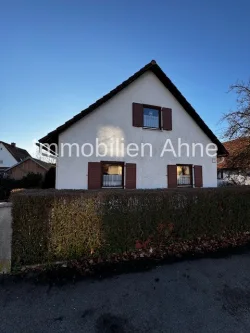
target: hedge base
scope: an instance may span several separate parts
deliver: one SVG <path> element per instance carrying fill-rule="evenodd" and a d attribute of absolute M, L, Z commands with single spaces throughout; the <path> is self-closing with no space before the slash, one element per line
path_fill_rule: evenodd
<path fill-rule="evenodd" d="M 38 283 L 48 283 L 52 285 L 62 284 L 70 282 L 74 283 L 85 278 L 100 279 L 111 277 L 116 275 L 147 271 L 153 269 L 158 266 L 166 264 L 171 264 L 187 260 L 194 260 L 208 258 L 225 258 L 234 255 L 239 255 L 250 251 L 250 234 L 248 232 L 225 238 L 223 236 L 216 240 L 212 239 L 202 238 L 198 239 L 192 242 L 180 242 L 160 251 L 141 250 L 131 253 L 125 253 L 122 255 L 112 255 L 106 258 L 94 258 L 90 259 L 84 258 L 77 260 L 46 265 L 28 266 L 23 267 L 20 271 L 12 276 L 11 278 L 29 280 Z"/>

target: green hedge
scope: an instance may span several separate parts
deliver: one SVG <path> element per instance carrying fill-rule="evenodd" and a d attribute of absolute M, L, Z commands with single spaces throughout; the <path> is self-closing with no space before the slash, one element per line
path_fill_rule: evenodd
<path fill-rule="evenodd" d="M 6 178 L 1 175 L 0 176 L 0 201 L 7 201 L 9 198 L 11 191 L 15 189 L 26 188 L 26 189 L 31 188 L 40 188 L 42 183 L 43 177 L 40 173 L 36 174 L 31 172 L 32 173 L 29 173 L 21 179 L 19 180 L 12 179 L 10 178 Z"/>
<path fill-rule="evenodd" d="M 250 231 L 250 187 L 234 187 L 232 188 L 201 189 L 151 190 L 78 191 L 32 190 L 17 193 L 12 196 L 13 206 L 13 237 L 12 244 L 13 264 L 34 264 L 94 255 L 106 255 L 135 250 L 137 243 L 149 244 L 154 247 L 166 246 L 171 242 L 179 240 L 190 240 L 204 236 L 218 236 L 224 233 Z"/>

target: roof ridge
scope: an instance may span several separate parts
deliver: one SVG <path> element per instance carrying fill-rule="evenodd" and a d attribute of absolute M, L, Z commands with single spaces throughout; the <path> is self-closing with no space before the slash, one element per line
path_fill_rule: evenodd
<path fill-rule="evenodd" d="M 22 148 L 19 147 L 15 145 L 14 147 L 12 144 L 11 144 L 0 140 L 0 143 L 3 143 L 4 144 L 12 147 L 18 149 L 25 151 L 28 151 L 26 149 Z"/>
<path fill-rule="evenodd" d="M 21 164 L 25 162 L 30 159 L 31 160 L 32 160 L 37 164 L 41 166 L 43 168 L 47 170 L 48 170 L 54 165 L 51 163 L 49 163 L 35 158 L 30 155 L 31 156 L 28 156 L 24 159 L 18 162 L 12 166 L 8 168 L 6 168 L 6 171 L 8 171 Z"/>
<path fill-rule="evenodd" d="M 10 144 L 3 141 L 0 141 L 0 143 L 2 143 L 8 151 L 15 159 L 18 163 L 19 162 L 29 156 L 31 156 L 30 155 L 27 150 L 18 147 Z"/>

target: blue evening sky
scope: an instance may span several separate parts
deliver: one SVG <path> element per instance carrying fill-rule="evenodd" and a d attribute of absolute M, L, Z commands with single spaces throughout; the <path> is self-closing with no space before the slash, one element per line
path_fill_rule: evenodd
<path fill-rule="evenodd" d="M 1 43 L 0 64 L 0 141 L 17 142 L 18 146 L 32 150 L 32 139 L 38 139 L 57 127 L 108 92 L 154 58 L 164 71 L 177 86 L 213 131 L 220 137 L 223 126 L 218 123 L 223 113 L 228 111 L 235 106 L 235 95 L 227 93 L 229 85 L 239 80 L 248 80 L 250 72 L 250 4 L 249 0 L 167 0 L 163 1 L 133 0 L 88 0 L 36 0 L 0 0 L 0 39 Z"/>

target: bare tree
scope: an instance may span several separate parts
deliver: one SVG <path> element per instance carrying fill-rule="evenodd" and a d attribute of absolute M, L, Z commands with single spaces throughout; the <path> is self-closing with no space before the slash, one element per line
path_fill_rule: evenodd
<path fill-rule="evenodd" d="M 223 115 L 222 120 L 227 122 L 228 126 L 223 136 L 229 140 L 241 137 L 250 137 L 250 80 L 246 83 L 242 82 L 238 82 L 230 87 L 230 91 L 234 91 L 237 96 L 237 109 L 233 111 L 227 113 Z"/>
<path fill-rule="evenodd" d="M 227 113 L 223 115 L 222 120 L 227 123 L 226 129 L 224 133 L 224 138 L 228 140 L 239 139 L 239 145 L 235 147 L 234 151 L 227 157 L 227 164 L 234 168 L 248 168 L 249 170 L 250 164 L 250 80 L 247 82 L 238 82 L 230 87 L 229 91 L 235 92 L 237 96 L 236 103 L 236 109 Z"/>

